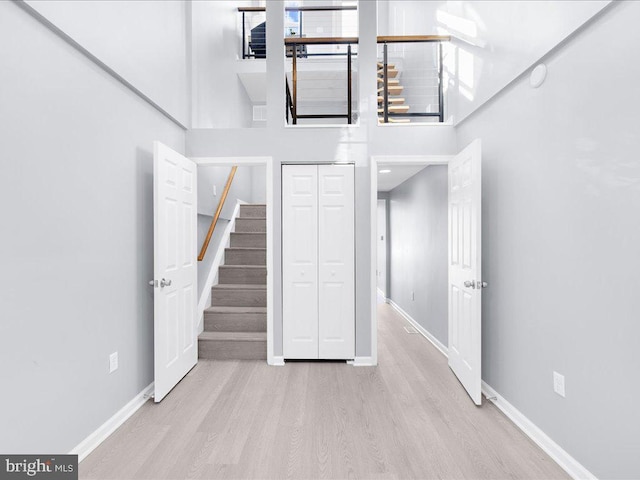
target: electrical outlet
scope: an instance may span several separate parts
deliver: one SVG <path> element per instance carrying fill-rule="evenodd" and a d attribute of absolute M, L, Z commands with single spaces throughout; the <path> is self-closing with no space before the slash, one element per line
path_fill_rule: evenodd
<path fill-rule="evenodd" d="M 563 397 L 565 397 L 565 377 L 557 372 L 553 371 L 554 392 Z"/>
<path fill-rule="evenodd" d="M 109 355 L 109 373 L 113 373 L 114 371 L 118 369 L 118 353 L 117 351 Z"/>
<path fill-rule="evenodd" d="M 411 300 L 414 301 L 415 299 L 415 293 L 413 290 L 411 293 Z"/>

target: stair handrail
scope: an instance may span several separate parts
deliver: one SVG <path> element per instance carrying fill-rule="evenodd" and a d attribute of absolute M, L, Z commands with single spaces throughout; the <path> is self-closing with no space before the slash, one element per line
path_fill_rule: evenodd
<path fill-rule="evenodd" d="M 442 42 L 446 42 L 451 41 L 451 35 L 404 35 L 400 36 L 377 36 L 377 43 L 419 43 Z"/>
<path fill-rule="evenodd" d="M 216 225 L 220 216 L 230 189 L 232 183 L 238 167 L 237 166 L 233 166 L 230 172 L 225 186 L 214 215 L 207 234 L 204 241 L 198 257 L 198 261 L 203 261 L 205 256 Z"/>

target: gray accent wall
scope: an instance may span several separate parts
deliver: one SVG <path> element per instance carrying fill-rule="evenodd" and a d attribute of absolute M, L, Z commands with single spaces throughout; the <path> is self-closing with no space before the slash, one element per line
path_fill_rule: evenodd
<path fill-rule="evenodd" d="M 447 209 L 447 165 L 430 165 L 388 193 L 388 279 L 390 288 L 387 296 L 444 345 L 448 345 L 447 255 L 448 228 Z"/>
<path fill-rule="evenodd" d="M 0 182 L 2 275 L 0 279 L 0 376 L 2 384 L 0 399 L 0 453 L 68 453 L 153 381 L 153 290 L 147 283 L 153 276 L 153 141 L 158 140 L 183 153 L 186 133 L 140 97 L 12 2 L 0 2 L 0 157 L 1 169 Z M 119 369 L 109 375 L 109 353 L 119 351 Z"/>
<path fill-rule="evenodd" d="M 529 86 L 528 72 L 459 127 L 459 149 L 478 137 L 483 140 L 483 277 L 490 285 L 483 293 L 483 379 L 598 478 L 632 479 L 640 477 L 640 409 L 637 402 L 640 397 L 640 302 L 638 272 L 640 268 L 640 95 L 637 88 L 640 82 L 640 38 L 637 26 L 640 13 L 639 2 L 618 2 L 542 61 L 549 67 L 546 82 L 536 90 Z M 553 370 L 565 375 L 566 399 L 553 392 Z"/>

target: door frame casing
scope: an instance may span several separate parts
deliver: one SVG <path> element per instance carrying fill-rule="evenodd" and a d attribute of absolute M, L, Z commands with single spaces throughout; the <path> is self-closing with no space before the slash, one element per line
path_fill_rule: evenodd
<path fill-rule="evenodd" d="M 419 165 L 447 165 L 456 155 L 384 155 L 382 156 L 371 156 L 370 171 L 370 220 L 371 228 L 370 232 L 371 252 L 370 285 L 371 325 L 371 365 L 377 365 L 378 361 L 377 334 L 378 330 L 377 311 L 377 279 L 375 266 L 377 263 L 377 208 L 378 168 L 385 165 L 392 166 Z"/>
<path fill-rule="evenodd" d="M 274 323 L 275 286 L 274 277 L 275 273 L 274 268 L 274 214 L 273 210 L 274 202 L 274 159 L 270 156 L 262 156 L 228 157 L 189 157 L 198 167 L 203 166 L 266 166 L 266 228 L 267 246 L 266 250 L 267 272 L 267 363 L 270 365 L 283 365 L 283 361 L 280 357 L 276 358 L 274 354 L 274 341 L 273 337 Z"/>

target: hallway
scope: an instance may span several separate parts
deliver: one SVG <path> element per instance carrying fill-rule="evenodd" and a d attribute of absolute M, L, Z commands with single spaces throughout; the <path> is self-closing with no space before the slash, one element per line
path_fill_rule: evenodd
<path fill-rule="evenodd" d="M 378 305 L 379 331 L 379 367 L 349 367 L 341 363 L 290 362 L 283 367 L 268 367 L 264 361 L 200 361 L 191 373 L 158 405 L 149 402 L 80 464 L 80 479 L 282 478 L 356 478 L 371 479 L 444 478 L 494 479 L 501 478 L 569 478 L 564 472 L 488 401 L 481 408 L 474 405 L 449 369 L 445 358 L 422 335 L 406 333 L 404 320 L 387 304 Z"/>

